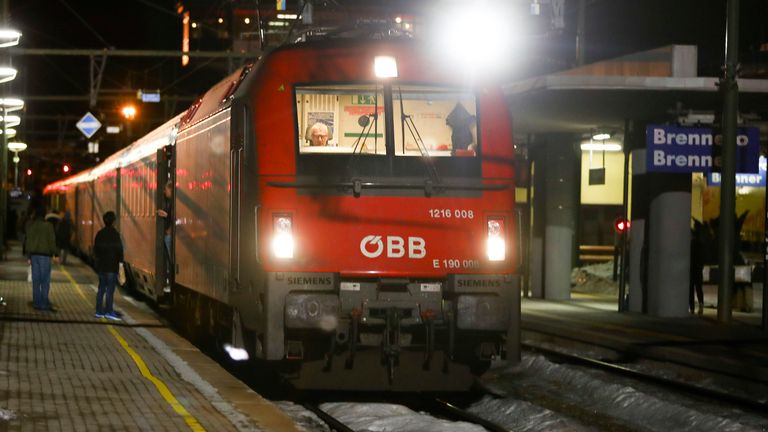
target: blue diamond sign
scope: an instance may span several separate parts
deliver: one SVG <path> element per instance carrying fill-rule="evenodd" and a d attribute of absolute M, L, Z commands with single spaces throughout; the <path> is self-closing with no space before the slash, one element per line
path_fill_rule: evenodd
<path fill-rule="evenodd" d="M 77 122 L 76 126 L 85 136 L 86 138 L 90 138 L 100 129 L 102 125 L 94 115 L 88 112 Z"/>

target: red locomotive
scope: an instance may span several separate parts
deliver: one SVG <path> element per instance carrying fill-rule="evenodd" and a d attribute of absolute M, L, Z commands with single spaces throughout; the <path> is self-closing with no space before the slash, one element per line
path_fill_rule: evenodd
<path fill-rule="evenodd" d="M 284 375 L 301 388 L 421 390 L 453 390 L 469 387 L 473 378 L 519 339 L 519 282 L 516 274 L 512 129 L 503 96 L 496 86 L 469 88 L 434 69 L 424 52 L 412 41 L 331 39 L 283 46 L 225 78 L 186 111 L 91 170 L 48 186 L 46 192 L 56 206 L 69 208 L 76 219 L 76 247 L 87 256 L 104 210 L 116 210 L 125 245 L 131 285 L 152 299 L 170 298 L 175 322 L 192 333 L 215 338 L 220 344 L 247 350 L 251 358 L 282 362 Z M 173 195 L 172 259 L 165 258 L 162 221 L 155 213 L 163 204 L 162 189 L 167 180 L 175 184 Z"/>

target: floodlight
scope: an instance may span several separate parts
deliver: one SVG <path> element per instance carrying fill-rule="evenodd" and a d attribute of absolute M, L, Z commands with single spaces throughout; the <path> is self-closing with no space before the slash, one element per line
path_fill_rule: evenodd
<path fill-rule="evenodd" d="M 480 0 L 473 2 L 446 2 L 435 15 L 435 19 L 431 20 L 426 31 L 428 41 L 442 67 L 448 70 L 456 71 L 466 76 L 501 76 L 508 71 L 516 64 L 524 63 L 527 47 L 522 38 L 527 32 L 523 11 L 512 2 L 502 1 Z"/>

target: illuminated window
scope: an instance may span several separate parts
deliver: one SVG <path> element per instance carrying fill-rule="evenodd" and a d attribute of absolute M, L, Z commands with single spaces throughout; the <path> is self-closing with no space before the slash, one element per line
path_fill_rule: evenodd
<path fill-rule="evenodd" d="M 406 86 L 393 86 L 393 102 L 394 118 L 403 120 L 395 122 L 395 154 L 399 156 L 464 157 L 475 157 L 478 149 L 476 103 L 474 93 L 446 88 Z"/>
<path fill-rule="evenodd" d="M 298 87 L 296 91 L 298 143 L 301 154 L 346 154 L 355 153 L 367 155 L 386 155 L 385 136 L 384 100 L 381 87 L 372 85 L 339 85 L 332 86 Z"/>

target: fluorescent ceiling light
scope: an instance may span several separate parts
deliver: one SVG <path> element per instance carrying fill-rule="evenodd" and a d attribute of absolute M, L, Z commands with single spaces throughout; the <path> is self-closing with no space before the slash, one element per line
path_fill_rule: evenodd
<path fill-rule="evenodd" d="M 598 141 L 603 141 L 608 139 L 611 138 L 611 134 L 606 132 L 598 132 L 592 136 L 592 139 Z"/>
<path fill-rule="evenodd" d="M 4 117 L 0 115 L 0 122 L 4 122 L 5 123 L 5 127 L 14 127 L 19 125 L 21 121 L 20 117 L 15 115 L 8 115 Z"/>
<path fill-rule="evenodd" d="M 27 146 L 27 144 L 22 142 L 9 142 L 7 145 L 8 150 L 12 151 L 13 152 L 20 152 L 26 150 Z"/>
<path fill-rule="evenodd" d="M 22 34 L 19 31 L 11 29 L 0 29 L 0 48 L 15 46 L 19 44 L 20 38 Z"/>
<path fill-rule="evenodd" d="M 15 129 L 11 128 L 6 128 L 5 131 L 7 132 L 7 136 L 10 138 L 16 136 L 17 132 Z M 4 134 L 3 133 L 3 131 L 1 127 L 0 129 L 0 135 Z"/>
<path fill-rule="evenodd" d="M 22 109 L 24 106 L 24 101 L 20 99 L 16 98 L 0 98 L 0 107 L 4 108 L 6 112 L 10 112 Z"/>
<path fill-rule="evenodd" d="M 17 74 L 17 70 L 11 67 L 0 67 L 0 83 L 2 83 L 10 81 L 14 79 L 16 79 L 15 78 Z"/>
<path fill-rule="evenodd" d="M 615 143 L 609 143 L 605 142 L 601 143 L 597 143 L 585 142 L 586 143 L 581 143 L 580 147 L 582 151 L 598 151 L 617 152 L 622 150 L 621 144 Z"/>

